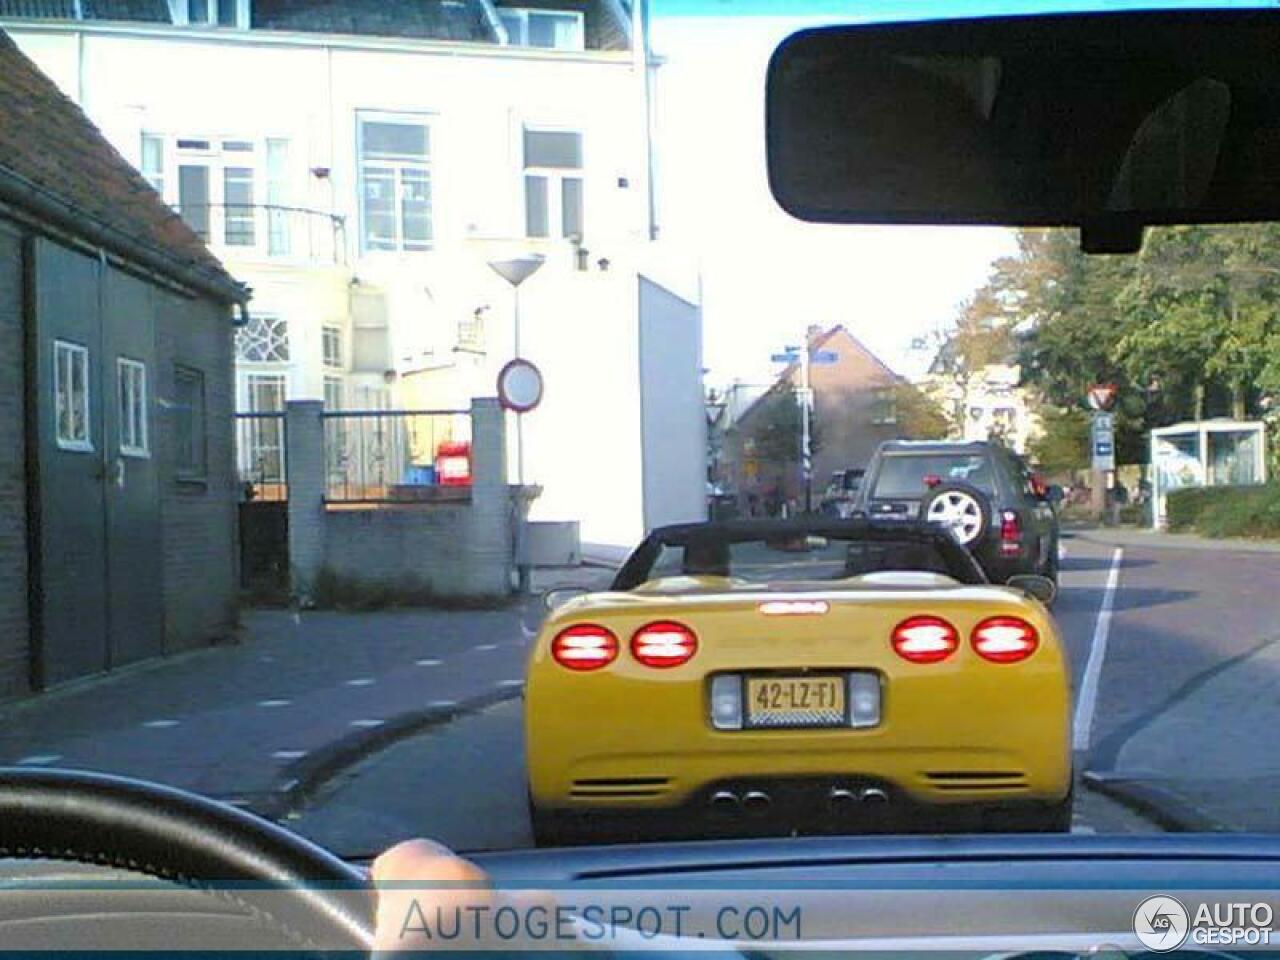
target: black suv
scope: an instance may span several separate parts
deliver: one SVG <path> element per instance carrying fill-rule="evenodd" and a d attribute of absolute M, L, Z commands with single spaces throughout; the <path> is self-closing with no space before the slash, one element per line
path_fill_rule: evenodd
<path fill-rule="evenodd" d="M 1061 498 L 1061 488 L 1046 486 L 1019 456 L 996 442 L 927 442 L 891 441 L 881 444 L 869 466 L 859 494 L 858 510 L 876 519 L 922 519 L 947 525 L 962 545 L 970 550 L 993 582 L 1001 583 L 1018 574 L 1039 574 L 1057 582 L 1059 565 L 1059 526 L 1055 505 Z"/>

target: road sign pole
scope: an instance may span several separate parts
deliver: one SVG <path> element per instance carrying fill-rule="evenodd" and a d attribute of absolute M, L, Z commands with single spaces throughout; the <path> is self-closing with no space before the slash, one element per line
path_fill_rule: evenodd
<path fill-rule="evenodd" d="M 807 336 L 801 351 L 801 374 L 802 378 L 801 415 L 802 436 L 801 441 L 801 461 L 806 513 L 812 512 L 812 477 L 809 400 L 810 396 L 810 349 Z"/>

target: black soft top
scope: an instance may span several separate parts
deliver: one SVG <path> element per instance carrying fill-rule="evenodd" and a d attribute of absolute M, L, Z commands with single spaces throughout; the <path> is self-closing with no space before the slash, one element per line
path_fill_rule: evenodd
<path fill-rule="evenodd" d="M 861 517 L 843 519 L 815 515 L 789 519 L 740 519 L 671 525 L 654 529 L 629 556 L 617 573 L 611 588 L 615 590 L 630 590 L 645 582 L 663 547 L 727 548 L 729 544 L 759 541 L 797 540 L 809 536 L 854 542 L 893 544 L 917 544 L 935 549 L 946 565 L 948 575 L 963 584 L 983 584 L 988 582 L 981 568 L 969 553 L 943 527 L 917 520 L 884 521 Z"/>

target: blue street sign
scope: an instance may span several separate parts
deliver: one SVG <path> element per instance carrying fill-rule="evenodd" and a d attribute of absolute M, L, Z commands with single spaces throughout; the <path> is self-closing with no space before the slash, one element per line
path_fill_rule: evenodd
<path fill-rule="evenodd" d="M 1095 443 L 1094 451 L 1096 456 L 1103 457 L 1112 456 L 1114 451 L 1113 444 L 1109 442 L 1100 442 Z"/>
<path fill-rule="evenodd" d="M 793 363 L 799 360 L 799 356 L 798 353 L 788 353 L 771 354 L 771 361 L 775 363 Z"/>
<path fill-rule="evenodd" d="M 829 365 L 837 363 L 839 359 L 838 353 L 831 351 L 815 351 L 811 356 L 811 363 L 819 365 Z"/>

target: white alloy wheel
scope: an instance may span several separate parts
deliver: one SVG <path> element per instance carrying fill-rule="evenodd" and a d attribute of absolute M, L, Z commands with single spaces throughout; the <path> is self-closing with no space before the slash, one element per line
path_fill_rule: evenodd
<path fill-rule="evenodd" d="M 974 496 L 961 490 L 948 490 L 939 495 L 929 503 L 926 517 L 929 522 L 939 524 L 951 530 L 962 545 L 969 546 L 979 537 L 983 529 L 983 514 L 981 506 Z"/>

